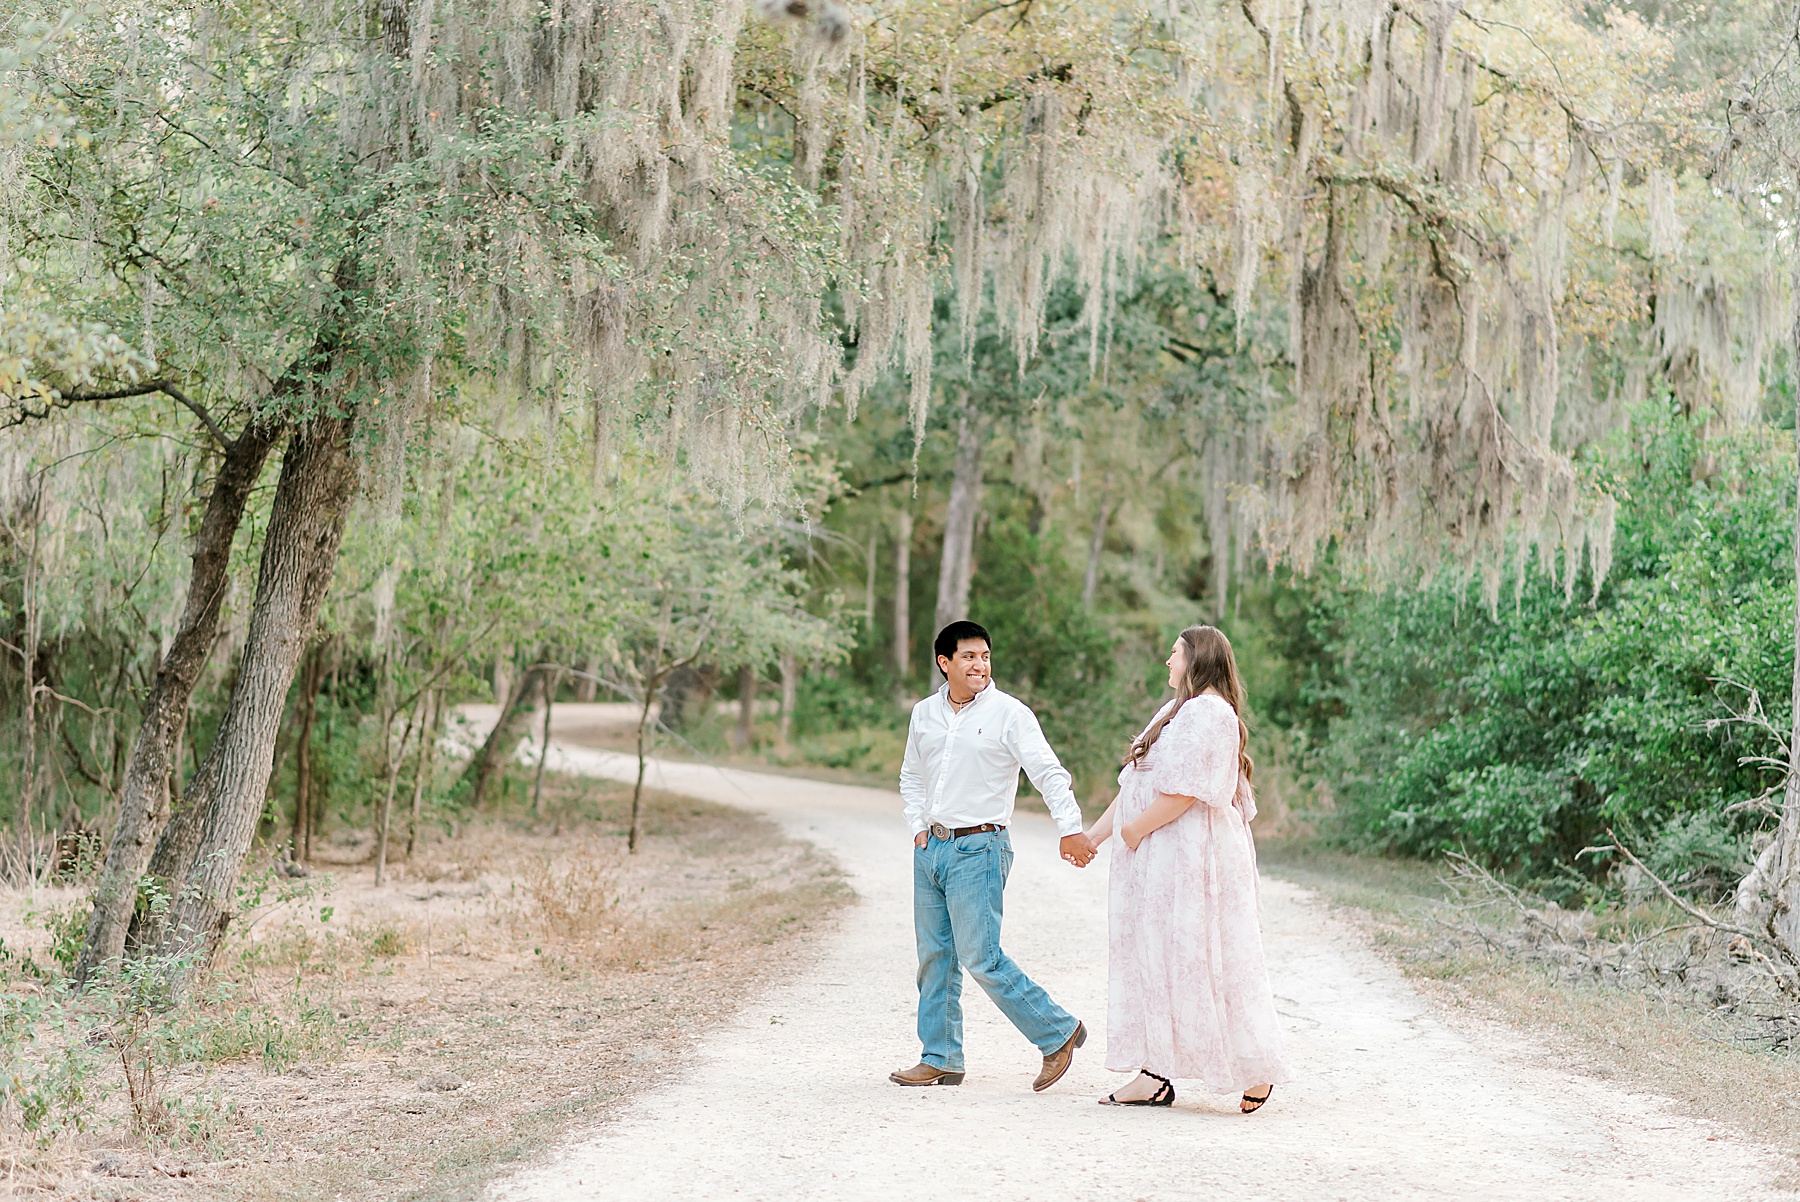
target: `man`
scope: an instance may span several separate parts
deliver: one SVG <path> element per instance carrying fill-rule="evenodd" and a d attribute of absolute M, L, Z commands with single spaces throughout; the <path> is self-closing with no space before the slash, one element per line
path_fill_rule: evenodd
<path fill-rule="evenodd" d="M 1021 767 L 1045 799 L 1061 834 L 1060 854 L 1080 868 L 1095 857 L 1067 773 L 1049 747 L 1032 710 L 991 683 L 991 641 L 985 628 L 963 620 L 944 627 L 933 644 L 944 685 L 914 706 L 900 777 L 904 814 L 914 839 L 915 923 L 918 957 L 920 1064 L 889 1076 L 903 1086 L 959 1085 L 964 1079 L 960 970 L 966 969 L 1001 1011 L 1044 1055 L 1033 1090 L 1044 1091 L 1063 1076 L 1086 1037 L 1085 1027 L 1032 982 L 1000 947 L 1003 892 L 1013 855 L 1008 834 Z"/>

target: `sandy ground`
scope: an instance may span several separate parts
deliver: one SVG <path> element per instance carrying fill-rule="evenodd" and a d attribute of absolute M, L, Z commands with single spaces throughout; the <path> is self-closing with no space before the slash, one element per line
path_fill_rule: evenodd
<path fill-rule="evenodd" d="M 1663 1101 L 1560 1070 L 1539 1045 L 1503 1027 L 1436 1013 L 1350 928 L 1303 888 L 1265 879 L 1265 929 L 1273 981 L 1299 1079 L 1254 1118 L 1236 1115 L 1233 1100 L 1184 1090 L 1172 1110 L 1118 1111 L 1094 1103 L 1122 1079 L 1104 1071 L 1106 864 L 1079 871 L 1058 860 L 1050 822 L 1022 813 L 1013 827 L 1017 858 L 1007 897 L 1006 944 L 1016 959 L 1095 1034 L 1061 1085 L 1041 1096 L 1028 1089 L 1040 1058 L 975 989 L 965 990 L 969 1075 L 963 1087 L 905 1090 L 886 1082 L 887 1071 L 916 1062 L 909 850 L 895 793 L 673 762 L 652 764 L 649 782 L 661 789 L 762 811 L 835 857 L 860 895 L 819 958 L 787 982 L 747 1001 L 736 1019 L 702 1041 L 682 1074 L 624 1106 L 612 1121 L 494 1186 L 495 1202 L 595 1199 L 898 1199 L 945 1191 L 993 1200 L 1172 1199 L 1231 1196 L 1295 1199 L 1748 1199 L 1793 1197 L 1774 1183 L 1787 1166 L 1778 1152 L 1673 1114 Z M 619 780 L 636 773 L 632 759 L 556 741 L 551 765 Z"/>

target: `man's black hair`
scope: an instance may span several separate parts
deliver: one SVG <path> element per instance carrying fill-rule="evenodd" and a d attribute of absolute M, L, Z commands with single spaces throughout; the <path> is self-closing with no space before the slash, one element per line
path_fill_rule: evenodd
<path fill-rule="evenodd" d="M 948 624 L 938 633 L 934 641 L 934 656 L 954 659 L 960 641 L 978 639 L 987 644 L 991 652 L 992 640 L 986 629 L 973 621 L 959 620 Z"/>

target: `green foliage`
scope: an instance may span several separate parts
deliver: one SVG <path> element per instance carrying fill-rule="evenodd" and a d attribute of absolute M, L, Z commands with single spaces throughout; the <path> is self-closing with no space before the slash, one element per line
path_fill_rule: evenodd
<path fill-rule="evenodd" d="M 905 711 L 878 688 L 869 690 L 857 681 L 840 673 L 807 673 L 801 678 L 797 690 L 794 723 L 796 734 L 806 735 L 900 727 L 905 724 Z"/>
<path fill-rule="evenodd" d="M 1054 561 L 1055 531 L 1033 534 L 1025 523 L 1009 516 L 993 522 L 983 546 L 982 569 L 972 588 L 971 613 L 995 634 L 995 681 L 1033 707 L 1053 748 L 1077 780 L 1080 797 L 1109 796 L 1124 744 L 1146 720 L 1160 689 L 1146 689 L 1140 674 L 1157 665 L 1153 644 L 1139 639 L 1123 645 L 1080 600 L 1080 580 Z"/>
<path fill-rule="evenodd" d="M 1031 703 L 1086 801 L 1110 798 L 1122 747 L 1148 719 L 1163 691 L 1167 642 L 1183 626 L 1220 615 L 1220 600 L 1248 549 L 1225 519 L 1225 467 L 1211 477 L 1200 467 L 1208 456 L 1230 456 L 1229 431 L 1258 410 L 1271 366 L 1266 346 L 1240 340 L 1228 299 L 1170 262 L 1151 265 L 1110 313 L 1096 362 L 1080 290 L 1059 287 L 1046 300 L 1046 339 L 1024 363 L 993 313 L 976 315 L 966 358 L 956 308 L 945 301 L 938 308 L 935 377 L 954 393 L 965 393 L 990 423 L 969 614 L 994 632 L 996 682 Z M 800 745 L 817 762 L 893 774 L 900 749 L 885 733 L 905 727 L 900 698 L 913 699 L 939 682 L 928 666 L 943 515 L 955 454 L 957 408 L 939 405 L 915 454 L 902 380 L 890 379 L 875 386 L 855 424 L 834 432 L 830 443 L 848 487 L 824 517 L 838 545 L 857 552 L 818 556 L 809 567 L 815 580 L 850 599 L 867 589 L 870 619 L 838 676 L 802 680 L 796 732 L 840 737 Z M 1254 706 L 1294 693 L 1287 642 L 1257 637 L 1262 610 L 1246 602 L 1246 620 L 1225 622 L 1252 673 Z M 910 663 L 903 672 L 894 661 L 894 517 L 903 508 L 914 517 L 908 603 Z M 1104 515 L 1091 605 L 1083 595 L 1096 518 Z"/>
<path fill-rule="evenodd" d="M 53 963 L 66 973 L 72 969 L 85 937 L 90 908 L 85 897 L 60 907 L 42 908 L 29 904 L 24 908 L 23 917 L 28 926 L 34 926 L 47 932 L 50 937 L 49 955 Z"/>
<path fill-rule="evenodd" d="M 84 1038 L 85 1033 L 56 991 L 0 989 L 0 1111 L 43 1146 L 65 1131 L 84 1131 L 93 1120 L 94 1110 L 104 1095 L 95 1080 L 105 1056 Z M 11 984 L 0 977 L 0 985 Z"/>
<path fill-rule="evenodd" d="M 1573 602 L 1543 571 L 1530 571 L 1494 613 L 1473 604 L 1462 581 L 1440 580 L 1416 592 L 1363 591 L 1327 581 L 1293 586 L 1311 602 L 1310 636 L 1326 649 L 1326 666 L 1295 716 L 1313 729 L 1317 768 L 1337 801 L 1336 829 L 1357 842 L 1414 855 L 1459 846 L 1515 872 L 1544 877 L 1609 868 L 1603 858 L 1577 856 L 1613 828 L 1660 869 L 1701 893 L 1718 895 L 1740 875 L 1765 812 L 1752 804 L 1780 779 L 1767 761 L 1789 723 L 1792 658 L 1792 464 L 1774 437 L 1757 433 L 1707 440 L 1703 423 L 1653 405 L 1638 413 L 1631 432 L 1594 466 L 1612 475 L 1623 494 L 1613 571 L 1592 608 L 1582 604 L 1590 583 L 1575 581 Z"/>

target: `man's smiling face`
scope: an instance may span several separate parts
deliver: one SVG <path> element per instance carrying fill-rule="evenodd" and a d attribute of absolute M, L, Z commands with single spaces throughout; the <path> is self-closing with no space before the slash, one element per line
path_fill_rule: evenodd
<path fill-rule="evenodd" d="M 989 645 L 984 639 L 959 639 L 955 655 L 951 657 L 938 656 L 938 663 L 949 681 L 952 696 L 961 701 L 987 687 L 991 677 L 991 654 Z"/>

